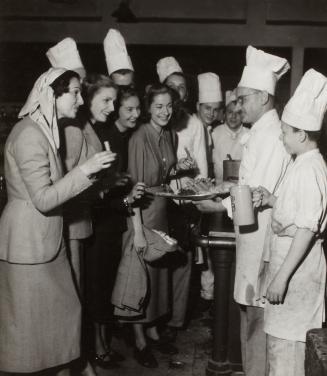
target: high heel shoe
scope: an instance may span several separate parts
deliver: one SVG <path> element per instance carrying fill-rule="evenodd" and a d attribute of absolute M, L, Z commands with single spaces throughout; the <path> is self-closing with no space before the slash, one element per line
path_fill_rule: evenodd
<path fill-rule="evenodd" d="M 117 360 L 114 360 L 113 357 L 110 356 L 109 352 L 105 352 L 107 353 L 99 354 L 94 354 L 92 363 L 94 365 L 104 369 L 108 369 L 119 368 L 120 366 L 117 362 Z"/>
<path fill-rule="evenodd" d="M 141 350 L 136 347 L 134 349 L 134 356 L 138 363 L 143 366 L 149 368 L 156 368 L 158 367 L 158 363 L 149 346 L 146 346 Z"/>
<path fill-rule="evenodd" d="M 121 362 L 125 360 L 125 357 L 121 354 L 115 350 L 111 348 L 105 353 L 115 362 Z"/>

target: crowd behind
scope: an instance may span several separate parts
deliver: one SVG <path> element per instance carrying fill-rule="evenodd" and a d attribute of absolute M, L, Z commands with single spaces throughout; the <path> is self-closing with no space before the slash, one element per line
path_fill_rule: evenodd
<path fill-rule="evenodd" d="M 321 327 L 323 321 L 326 266 L 322 246 L 323 232 L 326 226 L 327 172 L 325 163 L 317 147 L 327 103 L 327 78 L 312 69 L 305 73 L 296 91 L 285 107 L 281 121 L 275 109 L 275 91 L 278 80 L 291 68 L 286 60 L 249 46 L 242 76 L 237 88 L 222 94 L 219 76 L 213 72 L 199 73 L 196 111 L 193 115 L 188 108 L 189 88 L 182 68 L 174 57 L 163 57 L 156 65 L 158 80 L 141 89 L 134 86 L 134 68 L 119 30 L 110 29 L 104 41 L 108 75 L 85 71 L 75 40 L 67 37 L 46 52 L 51 68 L 39 77 L 19 115 L 21 119 L 12 130 L 5 145 L 5 172 L 8 200 L 0 221 L 0 371 L 7 373 L 25 373 L 44 372 L 68 374 L 73 364 L 84 375 L 91 376 L 96 373 L 95 367 L 116 368 L 125 358 L 110 345 L 116 323 L 133 329 L 135 360 L 144 367 L 158 368 L 156 353 L 177 354 L 179 349 L 173 344 L 179 329 L 184 327 L 195 251 L 190 235 L 206 213 L 223 212 L 233 217 L 230 197 L 198 201 L 169 200 L 157 194 L 169 190 L 177 192 L 195 178 L 211 178 L 222 191 L 235 184 L 224 180 L 224 160 L 240 160 L 239 184 L 251 186 L 256 218 L 255 224 L 244 228 L 236 226 L 236 265 L 234 297 L 240 307 L 242 360 L 246 376 L 304 375 L 305 334 L 310 328 Z M 207 262 L 201 276 L 201 300 L 212 302 L 214 281 L 210 259 L 205 250 L 197 250 Z M 90 329 L 86 349 L 82 339 L 86 327 Z"/>

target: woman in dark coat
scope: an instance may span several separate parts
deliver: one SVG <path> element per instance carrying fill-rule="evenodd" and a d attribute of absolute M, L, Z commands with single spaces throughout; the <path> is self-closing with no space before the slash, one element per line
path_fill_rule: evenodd
<path fill-rule="evenodd" d="M 87 309 L 94 328 L 93 364 L 103 368 L 114 368 L 118 366 L 117 362 L 125 358 L 111 348 L 111 335 L 113 323 L 113 309 L 110 299 L 121 254 L 122 233 L 126 230 L 126 218 L 128 214 L 128 207 L 143 194 L 145 184 L 136 184 L 133 188 L 127 178 L 123 177 L 120 184 L 103 193 L 99 199 L 95 201 L 92 211 L 92 218 L 94 235 L 89 248 L 85 254 L 86 286 Z M 83 83 L 84 87 L 84 96 L 89 115 L 84 131 L 89 144 L 100 145 L 100 148 L 110 147 L 111 151 L 115 150 L 117 154 L 117 159 L 107 175 L 102 176 L 104 181 L 108 178 L 112 180 L 112 176 L 126 173 L 127 164 L 128 141 L 140 113 L 140 102 L 137 94 L 134 90 L 126 88 L 118 91 L 109 77 L 95 74 L 87 76 Z M 113 110 L 117 103 L 115 121 L 108 121 L 108 116 Z M 101 187 L 96 188 L 101 191 Z"/>

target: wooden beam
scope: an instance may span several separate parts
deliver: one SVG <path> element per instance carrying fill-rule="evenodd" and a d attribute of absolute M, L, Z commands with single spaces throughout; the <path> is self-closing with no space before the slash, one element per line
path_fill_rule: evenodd
<path fill-rule="evenodd" d="M 165 23 L 114 23 L 112 18 L 107 18 L 105 22 L 32 22 L 27 21 L 17 22 L 6 21 L 1 23 L 0 42 L 55 42 L 66 36 L 71 36 L 82 43 L 101 43 L 109 27 L 118 28 L 124 36 L 128 44 L 141 45 L 183 45 L 206 46 L 244 46 L 251 44 L 258 46 L 315 48 L 326 48 L 327 32 L 327 27 L 287 26 L 268 25 L 257 28 L 252 25 L 205 24 Z"/>
<path fill-rule="evenodd" d="M 292 50 L 292 56 L 291 77 L 291 95 L 293 94 L 303 75 L 304 63 L 304 48 L 300 47 L 294 47 Z"/>

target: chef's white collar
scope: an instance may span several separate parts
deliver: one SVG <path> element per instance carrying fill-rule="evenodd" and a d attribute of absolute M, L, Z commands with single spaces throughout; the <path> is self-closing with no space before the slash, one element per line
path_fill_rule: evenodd
<path fill-rule="evenodd" d="M 276 109 L 271 109 L 260 117 L 260 119 L 258 120 L 252 125 L 251 130 L 252 132 L 265 127 L 269 125 L 272 122 L 280 122 L 280 120 L 277 112 Z"/>

